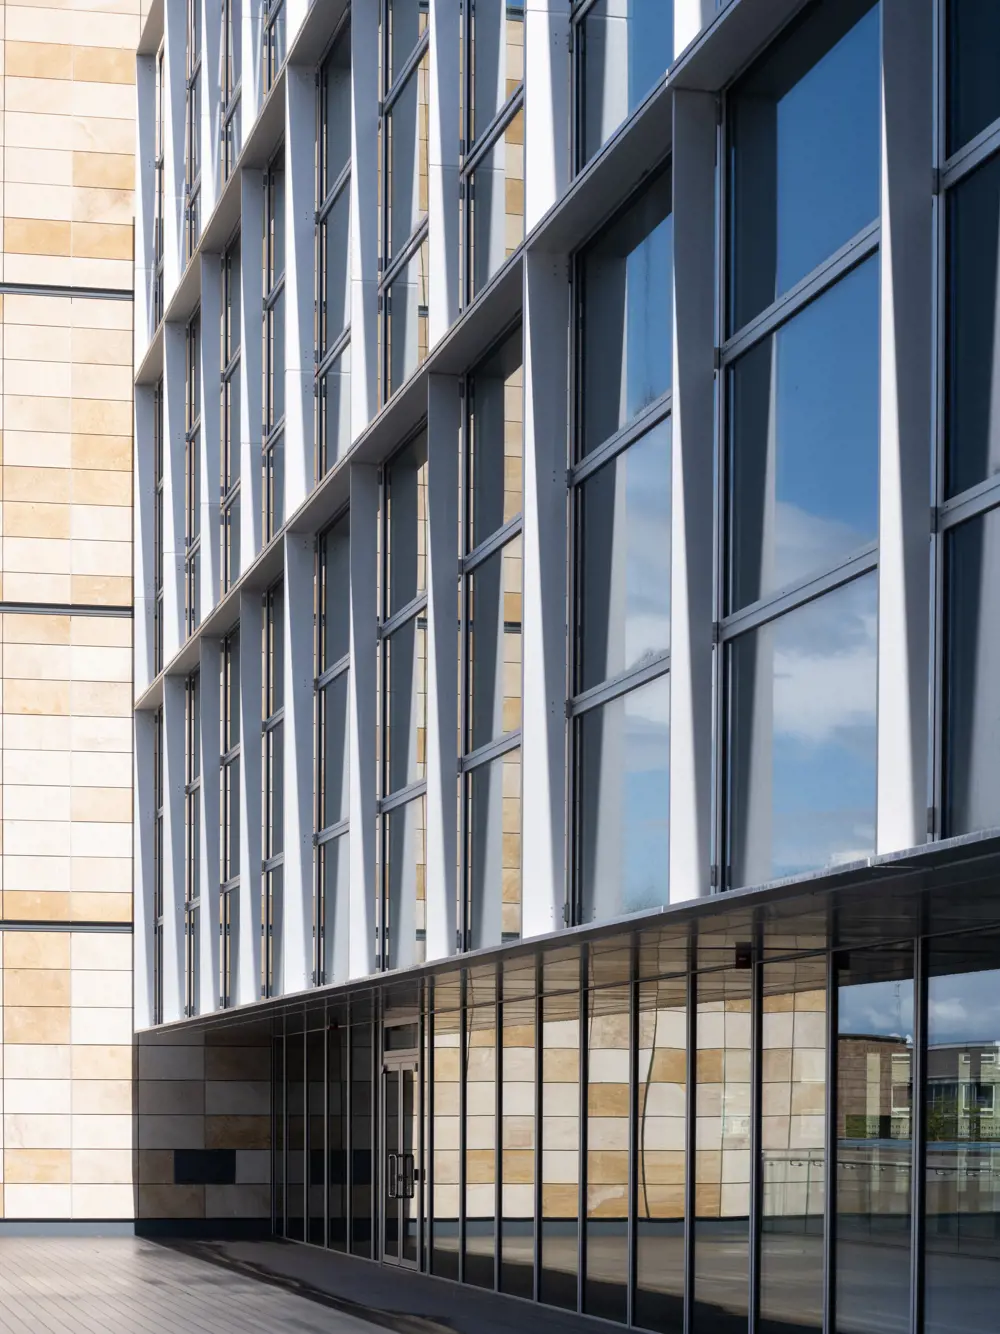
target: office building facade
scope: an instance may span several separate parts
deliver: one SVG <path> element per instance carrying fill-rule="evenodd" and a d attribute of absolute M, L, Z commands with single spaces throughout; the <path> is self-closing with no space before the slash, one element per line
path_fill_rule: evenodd
<path fill-rule="evenodd" d="M 134 553 L 136 1200 L 141 1223 L 201 1230 L 239 1226 L 645 1330 L 927 1330 L 993 1327 L 1000 1184 L 995 1101 L 1000 1030 L 998 671 L 994 343 L 1000 203 L 1000 20 L 971 0 L 328 0 L 163 1 L 144 20 L 137 63 Z"/>

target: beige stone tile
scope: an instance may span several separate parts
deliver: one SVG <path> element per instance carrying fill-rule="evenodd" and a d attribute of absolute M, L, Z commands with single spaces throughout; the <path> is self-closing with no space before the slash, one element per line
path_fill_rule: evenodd
<path fill-rule="evenodd" d="M 71 847 L 69 822 L 8 820 L 3 824 L 3 840 L 5 852 L 16 855 L 33 856 L 53 855 L 62 856 L 69 854 Z"/>
<path fill-rule="evenodd" d="M 67 1079 L 58 1080 L 46 1079 L 13 1079 L 4 1077 L 4 1109 L 7 1114 L 31 1114 L 64 1115 L 71 1113 L 71 1081 Z"/>
<path fill-rule="evenodd" d="M 70 894 L 40 891 L 36 890 L 26 891 L 5 888 L 3 892 L 3 906 L 4 916 L 11 921 L 70 921 Z M 45 1040 L 59 1041 L 54 1038 Z"/>
<path fill-rule="evenodd" d="M 8 967 L 4 971 L 4 1008 L 41 1006 L 45 1008 L 64 1007 L 70 1004 L 70 970 L 53 967 L 32 966 L 25 968 Z"/>
<path fill-rule="evenodd" d="M 63 822 L 70 818 L 70 789 L 66 787 L 16 786 L 7 784 L 2 793 L 2 810 L 4 822 L 9 825 L 19 822 L 37 821 L 42 823 Z"/>
<path fill-rule="evenodd" d="M 130 1183 L 116 1184 L 101 1182 L 96 1184 L 72 1184 L 72 1215 L 74 1219 L 131 1219 L 134 1215 L 134 1192 Z"/>
<path fill-rule="evenodd" d="M 106 507 L 113 506 L 130 506 L 132 502 L 132 472 L 121 471 L 115 472 L 98 469 L 78 470 L 73 476 L 72 497 L 74 504 L 78 506 L 95 505 Z"/>
<path fill-rule="evenodd" d="M 132 900 L 130 892 L 114 893 L 93 893 L 73 891 L 69 896 L 72 919 L 76 921 L 105 922 L 132 922 Z"/>
<path fill-rule="evenodd" d="M 26 504 L 7 500 L 4 505 L 3 522 L 4 535 L 66 539 L 70 538 L 70 506 L 46 504 Z"/>
<path fill-rule="evenodd" d="M 131 857 L 115 857 L 103 856 L 90 858 L 75 856 L 71 859 L 70 872 L 70 892 L 85 894 L 101 894 L 118 900 L 124 895 L 130 895 L 132 891 L 131 868 Z M 88 920 L 103 920 L 99 917 Z"/>
<path fill-rule="evenodd" d="M 72 47 L 72 77 L 78 80 L 106 84 L 112 83 L 133 85 L 135 81 L 135 58 L 128 49 L 110 49 L 106 47 L 84 47 Z"/>
<path fill-rule="evenodd" d="M 75 180 L 74 155 L 68 150 L 51 149 L 47 150 L 35 149 L 31 150 L 8 148 L 5 153 L 5 173 L 7 181 L 31 183 L 71 185 L 89 183 Z"/>
<path fill-rule="evenodd" d="M 125 858 L 131 855 L 132 839 L 131 825 L 123 822 L 114 823 L 90 821 L 92 822 L 74 822 L 71 827 L 71 851 L 75 856 L 90 857 L 109 855 Z"/>
<path fill-rule="evenodd" d="M 74 970 L 72 974 L 71 991 L 71 1001 L 74 1006 L 97 1008 L 104 1006 L 122 1008 L 130 1006 L 133 1000 L 133 993 L 131 972 L 103 970 Z"/>
<path fill-rule="evenodd" d="M 6 743 L 8 755 L 13 759 L 16 752 L 29 751 L 46 751 L 66 753 L 71 750 L 72 733 L 70 716 L 50 716 L 29 714 L 13 715 L 8 713 L 3 720 L 4 739 Z M 58 757 L 54 762 L 59 763 Z"/>
<path fill-rule="evenodd" d="M 74 1045 L 123 1045 L 132 1039 L 132 1008 L 96 1008 L 76 1008 L 71 1013 L 71 1040 Z"/>
<path fill-rule="evenodd" d="M 132 628 L 130 618 L 118 616 L 78 616 L 71 619 L 71 643 L 75 646 L 91 648 L 112 648 L 125 649 L 131 652 L 132 644 Z M 124 659 L 124 655 L 119 655 L 117 660 L 120 664 Z"/>
<path fill-rule="evenodd" d="M 3 493 L 6 501 L 25 501 L 36 504 L 68 504 L 71 498 L 71 486 L 72 472 L 67 468 L 50 467 L 12 466 L 6 463 L 3 468 Z M 69 451 L 69 439 L 66 443 L 67 456 Z"/>
<path fill-rule="evenodd" d="M 68 155 L 71 160 L 71 181 L 74 186 L 126 190 L 134 189 L 135 175 L 134 157 L 130 154 L 75 151 Z"/>
<path fill-rule="evenodd" d="M 76 716 L 86 716 L 103 718 L 126 717 L 131 716 L 131 687 L 126 683 L 84 681 L 70 683 L 70 694 L 71 712 Z"/>
<path fill-rule="evenodd" d="M 72 1111 L 75 1116 L 130 1115 L 133 1109 L 133 1093 L 131 1080 L 98 1079 L 94 1080 L 74 1080 L 72 1086 Z"/>
<path fill-rule="evenodd" d="M 86 1046 L 75 1046 L 71 1048 L 71 1069 L 74 1080 L 116 1080 L 131 1079 L 134 1062 L 131 1045 L 95 1045 Z"/>
<path fill-rule="evenodd" d="M 93 971 L 101 974 L 117 972 L 131 974 L 132 962 L 132 941 L 130 936 L 123 933 L 112 933 L 82 932 L 72 934 L 70 938 L 70 959 L 74 974 L 84 971 Z M 74 976 L 74 988 L 78 982 Z"/>
<path fill-rule="evenodd" d="M 69 935 L 59 932 L 46 931 L 42 932 L 17 931 L 2 933 L 4 969 L 15 971 L 46 970 L 68 970 L 71 962 L 71 940 Z"/>
<path fill-rule="evenodd" d="M 74 1111 L 72 1118 L 72 1147 L 78 1149 L 111 1149 L 130 1150 L 133 1142 L 133 1118 L 131 1114 L 115 1114 L 104 1112 L 97 1114 L 78 1114 Z"/>
<path fill-rule="evenodd" d="M 58 221 L 45 219 L 5 218 L 4 236 L 5 253 L 36 255 L 66 255 L 70 253 L 72 224 L 67 221 Z"/>
<path fill-rule="evenodd" d="M 8 1149 L 4 1153 L 4 1179 L 6 1184 L 57 1184 L 68 1183 L 71 1179 L 71 1157 L 69 1149 Z"/>
<path fill-rule="evenodd" d="M 138 1217 L 143 1218 L 204 1218 L 204 1186 L 181 1186 L 170 1184 L 141 1184 L 138 1189 Z"/>
<path fill-rule="evenodd" d="M 111 752 L 132 754 L 132 724 L 131 715 L 118 717 L 105 717 L 86 715 L 75 715 L 70 718 L 70 745 L 73 752 Z"/>
<path fill-rule="evenodd" d="M 69 1147 L 71 1141 L 71 1117 L 66 1115 L 5 1114 L 3 1119 L 4 1131 L 4 1151 L 21 1148 L 58 1149 Z"/>
<path fill-rule="evenodd" d="M 8 1003 L 3 1006 L 3 1030 L 5 1043 L 51 1044 L 64 1045 L 70 1041 L 70 1012 L 68 1008 L 32 1005 L 26 1006 L 15 1006 Z M 8 910 L 5 892 L 5 910 Z"/>
<path fill-rule="evenodd" d="M 5 647 L 15 644 L 37 645 L 41 644 L 70 645 L 71 618 L 67 615 L 38 615 L 9 613 L 4 616 L 3 634 Z M 5 657 L 5 675 L 18 674 L 9 672 L 8 665 L 12 660 Z M 68 655 L 65 662 L 68 667 L 69 661 Z"/>
<path fill-rule="evenodd" d="M 5 1049 L 3 1071 L 5 1078 L 30 1080 L 41 1079 L 68 1080 L 71 1076 L 70 1048 L 65 1045 L 44 1045 L 14 1044 Z"/>
<path fill-rule="evenodd" d="M 57 1219 L 68 1218 L 71 1213 L 71 1187 L 67 1185 L 35 1184 L 27 1185 L 7 1184 L 4 1191 L 6 1216 L 14 1218 L 25 1219 Z"/>
<path fill-rule="evenodd" d="M 129 260 L 132 253 L 132 228 L 124 224 L 71 222 L 72 255 L 87 258 Z M 60 250 L 27 249 L 28 241 L 22 241 L 26 253 L 66 253 Z M 33 233 L 36 245 L 47 244 L 56 245 L 55 233 L 51 234 L 53 239 L 44 241 Z"/>
<path fill-rule="evenodd" d="M 70 568 L 73 576 L 87 576 L 105 579 L 110 577 L 130 580 L 132 560 L 131 546 L 127 540 L 115 541 L 98 541 L 73 539 L 70 549 Z"/>
<path fill-rule="evenodd" d="M 132 597 L 132 584 L 130 576 L 74 574 L 70 578 L 70 590 L 72 601 L 76 603 L 105 606 L 130 605 Z"/>
<path fill-rule="evenodd" d="M 11 40 L 10 30 L 4 45 L 4 67 L 7 77 L 13 76 L 40 79 L 70 79 L 73 75 L 74 52 L 72 46 L 53 43 L 49 41 L 31 42 Z"/>
<path fill-rule="evenodd" d="M 122 425 L 119 412 L 109 414 L 111 430 L 103 429 L 96 424 L 100 419 L 100 411 L 89 412 L 98 406 L 82 400 L 78 405 L 85 420 L 81 426 L 75 426 L 71 442 L 72 466 L 76 469 L 98 469 L 112 471 L 132 471 L 132 444 L 130 432 L 112 429 Z"/>
<path fill-rule="evenodd" d="M 16 602 L 41 603 L 47 602 L 65 604 L 72 600 L 73 577 L 68 574 L 41 574 L 8 572 L 3 575 L 3 594 L 8 600 Z"/>
<path fill-rule="evenodd" d="M 100 788 L 79 787 L 73 789 L 70 803 L 71 819 L 76 822 L 103 822 L 132 823 L 132 795 L 130 790 L 119 787 L 115 788 L 104 787 Z"/>

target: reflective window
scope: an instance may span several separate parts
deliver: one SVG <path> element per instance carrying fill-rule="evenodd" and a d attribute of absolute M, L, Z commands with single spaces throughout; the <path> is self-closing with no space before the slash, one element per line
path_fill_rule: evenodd
<path fill-rule="evenodd" d="M 265 92 L 272 88 L 286 56 L 286 10 L 284 0 L 263 0 L 263 20 L 264 24 L 263 39 L 261 44 L 263 81 Z"/>
<path fill-rule="evenodd" d="M 491 357 L 476 369 L 468 384 L 467 471 L 469 493 L 466 499 L 467 538 L 465 544 L 466 551 L 471 552 L 505 524 L 517 518 L 522 512 L 523 475 L 523 385 L 521 335 L 520 330 Z"/>
<path fill-rule="evenodd" d="M 469 144 L 476 142 L 491 125 L 497 115 L 522 84 L 524 76 L 524 0 L 468 0 L 471 79 L 469 113 L 467 122 Z"/>
<path fill-rule="evenodd" d="M 327 1181 L 328 1247 L 344 1253 L 348 1245 L 348 1168 L 347 1157 L 349 1128 L 348 1123 L 348 1046 L 349 1030 L 332 1024 L 327 1031 Z"/>
<path fill-rule="evenodd" d="M 311 1031 L 306 1034 L 307 1195 L 306 1239 L 312 1244 L 322 1246 L 326 1244 L 325 1163 L 327 1157 L 326 1138 L 326 1039 L 324 1031 Z"/>
<path fill-rule="evenodd" d="M 272 1193 L 272 1216 L 274 1231 L 279 1236 L 285 1235 L 285 1165 L 287 1074 L 285 1059 L 285 1039 L 277 1035 L 273 1040 L 273 1087 L 276 1095 L 273 1100 L 271 1159 Z"/>
<path fill-rule="evenodd" d="M 532 993 L 533 976 L 527 988 L 518 988 L 517 999 L 507 999 L 508 988 L 505 981 L 504 1001 L 501 1012 L 502 1069 L 501 1175 L 501 1240 L 500 1289 L 506 1293 L 531 1299 L 533 1290 L 535 1190 L 535 1147 L 536 1139 L 535 1106 L 536 1084 L 535 999 Z"/>
<path fill-rule="evenodd" d="M 225 179 L 229 179 L 242 147 L 241 115 L 242 7 L 240 0 L 222 0 L 221 103 L 220 107 L 223 169 Z"/>
<path fill-rule="evenodd" d="M 420 795 L 401 806 L 395 807 L 383 817 L 386 885 L 385 905 L 386 917 L 384 929 L 388 952 L 382 966 L 395 969 L 404 968 L 423 962 L 426 936 L 426 796 Z"/>
<path fill-rule="evenodd" d="M 584 1309 L 587 1313 L 624 1324 L 627 1318 L 627 1295 L 629 1283 L 628 1242 L 630 1103 L 630 987 L 593 988 L 588 994 L 587 1034 L 586 1225 Z"/>
<path fill-rule="evenodd" d="M 585 13 L 577 28 L 579 125 L 579 166 L 584 166 L 664 76 L 673 59 L 674 31 L 674 0 L 597 0 Z"/>
<path fill-rule="evenodd" d="M 539 1276 L 539 1295 L 542 1303 L 577 1310 L 578 1224 L 580 1205 L 580 995 L 545 996 L 543 1003 L 542 1046 L 542 1103 L 541 1270 Z"/>
<path fill-rule="evenodd" d="M 879 265 L 877 257 L 868 260 L 736 361 L 730 372 L 729 444 L 731 477 L 728 610 L 732 612 L 835 565 L 878 539 L 879 410 Z"/>
<path fill-rule="evenodd" d="M 731 284 L 729 298 L 729 331 L 736 332 L 878 217 L 880 204 L 881 87 L 879 9 L 869 0 L 849 0 L 810 8 L 728 95 Z"/>
<path fill-rule="evenodd" d="M 959 525 L 947 535 L 945 715 L 945 760 L 944 807 L 945 833 L 952 835 L 993 828 L 1000 824 L 1000 626 L 996 612 L 996 596 L 1000 583 L 1000 510 L 992 509 L 982 516 Z"/>
<path fill-rule="evenodd" d="M 997 414 L 996 397 L 1000 381 L 996 367 L 997 311 L 1000 294 L 998 255 L 1000 248 L 1000 157 L 993 157 L 951 189 L 947 194 L 946 333 L 946 420 L 945 491 L 949 498 L 1000 473 L 1000 419 Z"/>
<path fill-rule="evenodd" d="M 317 428 L 316 479 L 322 477 L 345 452 L 351 441 L 350 398 L 350 355 L 349 336 L 351 305 L 350 260 L 350 194 L 352 117 L 351 94 L 351 28 L 343 28 L 320 71 L 317 155 L 319 159 L 317 210 Z"/>
<path fill-rule="evenodd" d="M 202 453 L 201 331 L 199 310 L 187 324 L 185 340 L 185 473 L 184 486 L 185 505 L 184 554 L 185 628 L 187 637 L 191 635 L 201 620 L 200 569 L 202 498 L 201 457 Z"/>
<path fill-rule="evenodd" d="M 524 239 L 524 109 L 516 112 L 492 146 L 479 157 L 468 179 L 468 212 L 470 223 L 469 247 L 471 271 L 469 280 L 472 295 L 478 294 Z"/>
<path fill-rule="evenodd" d="M 948 78 L 947 153 L 953 154 L 1000 117 L 1000 10 L 988 0 L 947 0 L 947 58 Z"/>
<path fill-rule="evenodd" d="M 476 767 L 468 774 L 468 851 L 470 907 L 472 948 L 481 948 L 489 944 L 519 939 L 521 931 L 522 852 L 521 833 L 521 752 L 518 747 Z"/>
<path fill-rule="evenodd" d="M 578 266 L 583 328 L 579 380 L 582 400 L 580 454 L 586 456 L 672 387 L 672 265 L 673 235 L 671 179 L 668 171 L 660 176 L 583 256 Z"/>
<path fill-rule="evenodd" d="M 225 594 L 236 580 L 241 570 L 240 547 L 241 390 L 240 383 L 241 346 L 241 259 L 240 240 L 238 236 L 223 256 L 222 349 L 221 399 L 222 435 L 220 454 L 221 520 L 221 593 Z"/>
<path fill-rule="evenodd" d="M 238 914 L 241 859 L 240 786 L 241 754 L 240 651 L 239 629 L 238 625 L 222 642 L 220 653 L 220 714 L 221 730 L 220 753 L 220 948 L 219 955 L 220 977 L 219 1002 L 223 1009 L 235 1002 L 238 973 Z"/>
<path fill-rule="evenodd" d="M 459 1214 L 461 1126 L 460 1079 L 461 1071 L 461 1012 L 438 1008 L 434 1015 L 432 1108 L 433 1124 L 433 1216 L 431 1220 L 430 1271 L 438 1276 L 457 1280 L 459 1275 Z"/>
<path fill-rule="evenodd" d="M 687 1068 L 687 1028 L 686 977 L 641 983 L 638 988 L 637 1113 L 636 1143 L 637 1181 L 635 1236 L 636 1285 L 633 1310 L 635 1324 L 644 1329 L 670 1334 L 682 1326 L 685 1283 L 685 1200 Z"/>
<path fill-rule="evenodd" d="M 264 870 L 262 891 L 261 950 L 261 996 L 270 996 L 280 990 L 281 935 L 284 837 L 284 587 L 280 581 L 264 594 L 263 637 L 262 766 L 263 788 L 262 812 L 263 816 L 262 851 Z"/>
<path fill-rule="evenodd" d="M 386 398 L 404 383 L 426 357 L 428 349 L 428 284 L 429 248 L 425 238 L 394 275 L 384 295 L 385 329 L 385 361 L 383 371 Z"/>
<path fill-rule="evenodd" d="M 279 149 L 265 176 L 264 301 L 263 333 L 264 387 L 264 437 L 262 451 L 263 475 L 263 526 L 265 543 L 275 536 L 284 519 L 285 325 L 285 202 L 283 149 Z"/>
<path fill-rule="evenodd" d="M 285 1148 L 285 1235 L 289 1240 L 306 1241 L 305 1160 L 306 1154 L 306 1079 L 304 1033 L 288 1034 L 285 1040 L 287 1118 Z"/>
<path fill-rule="evenodd" d="M 495 1005 L 473 1005 L 465 1013 L 466 1140 L 465 1151 L 465 1241 L 464 1278 L 467 1283 L 490 1289 L 494 1289 L 496 1239 L 497 1013 Z"/>
<path fill-rule="evenodd" d="M 351 1160 L 351 1254 L 374 1259 L 373 1244 L 375 1240 L 372 1218 L 373 1213 L 374 1119 L 374 1068 L 371 1024 L 359 1022 L 350 1029 L 351 1059 L 350 1106 Z"/>
<path fill-rule="evenodd" d="M 521 729 L 522 545 L 517 535 L 510 542 L 476 566 L 467 580 L 469 709 L 469 749 L 474 750 L 496 737 Z"/>
<path fill-rule="evenodd" d="M 760 1315 L 758 1327 L 762 1334 L 784 1334 L 792 1326 L 801 1331 L 822 1330 L 824 1298 L 824 1241 L 827 1030 L 826 959 L 822 957 L 763 964 L 763 1013 L 761 1027 L 761 1194 Z"/>
<path fill-rule="evenodd" d="M 910 1315 L 911 1195 L 913 1014 L 912 947 L 895 950 L 854 952 L 838 966 L 836 1237 L 835 1295 L 838 1330 L 861 1334 L 883 1334 L 887 1328 L 908 1328 Z"/>
<path fill-rule="evenodd" d="M 390 461 L 385 473 L 385 499 L 387 515 L 386 546 L 387 583 L 385 598 L 386 615 L 394 614 L 420 595 L 426 593 L 428 540 L 427 481 L 427 434 L 423 432 Z"/>
<path fill-rule="evenodd" d="M 427 677 L 427 623 L 425 613 L 409 618 L 385 642 L 384 665 L 384 688 L 386 707 L 384 750 L 384 792 L 388 794 L 426 777 Z"/>
<path fill-rule="evenodd" d="M 581 921 L 604 920 L 665 905 L 667 898 L 669 846 L 669 677 L 665 675 L 583 713 L 578 724 L 578 823 L 577 846 Z"/>
<path fill-rule="evenodd" d="M 926 1176 L 924 1328 L 927 1334 L 951 1334 L 955 1329 L 987 1330 L 995 1320 L 995 1296 L 1000 1275 L 1000 1237 L 996 1223 L 1000 1214 L 1000 938 L 993 934 L 930 941 L 928 959 L 927 1075 L 925 1088 Z"/>
<path fill-rule="evenodd" d="M 201 800 L 201 724 L 200 673 L 195 672 L 185 680 L 185 747 L 184 826 L 185 848 L 184 909 L 184 1013 L 189 1016 L 199 1013 L 200 985 Z"/>
<path fill-rule="evenodd" d="M 349 785 L 349 748 L 350 540 L 349 515 L 345 515 L 319 536 L 316 567 L 317 633 L 316 656 L 317 681 L 316 726 L 317 791 L 316 795 L 317 877 L 314 911 L 315 981 L 321 985 L 347 976 L 348 960 L 349 849 L 348 845 Z"/>
<path fill-rule="evenodd" d="M 749 1291 L 751 1058 L 751 970 L 728 969 L 698 975 L 696 1026 L 696 1101 L 695 1218 L 693 1222 L 694 1263 L 692 1309 L 694 1334 L 712 1334 L 719 1329 L 746 1327 Z"/>
<path fill-rule="evenodd" d="M 163 382 L 161 378 L 153 389 L 153 447 L 154 469 L 153 553 L 154 569 L 153 646 L 153 674 L 159 674 L 164 664 L 164 546 L 165 539 L 164 518 L 164 462 L 165 458 Z"/>
<path fill-rule="evenodd" d="M 877 577 L 873 572 L 733 640 L 729 653 L 729 884 L 734 887 L 757 884 L 870 856 L 874 849 L 875 825 Z"/>
<path fill-rule="evenodd" d="M 202 0 L 187 0 L 186 63 L 185 155 L 185 259 L 189 260 L 197 246 L 200 235 L 201 138 L 202 130 L 201 108 L 202 104 L 201 76 L 202 66 Z"/>

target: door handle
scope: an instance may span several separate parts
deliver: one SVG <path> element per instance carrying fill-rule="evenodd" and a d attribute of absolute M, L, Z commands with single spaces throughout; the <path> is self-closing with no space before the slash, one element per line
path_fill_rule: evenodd
<path fill-rule="evenodd" d="M 401 1155 L 402 1167 L 401 1198 L 412 1199 L 415 1195 L 415 1174 L 414 1155 L 409 1153 Z"/>
<path fill-rule="evenodd" d="M 393 1199 L 399 1198 L 398 1190 L 399 1188 L 399 1170 L 398 1161 L 399 1155 L 393 1152 L 389 1152 L 387 1162 L 387 1194 L 388 1198 Z"/>

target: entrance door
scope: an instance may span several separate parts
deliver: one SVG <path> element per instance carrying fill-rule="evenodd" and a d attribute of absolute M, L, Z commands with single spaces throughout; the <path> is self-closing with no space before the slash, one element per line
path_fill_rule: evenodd
<path fill-rule="evenodd" d="M 383 1132 L 382 1136 L 383 1226 L 382 1256 L 384 1262 L 411 1267 L 418 1265 L 418 1172 L 416 1154 L 419 1140 L 416 1059 L 387 1062 L 383 1071 Z"/>

